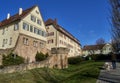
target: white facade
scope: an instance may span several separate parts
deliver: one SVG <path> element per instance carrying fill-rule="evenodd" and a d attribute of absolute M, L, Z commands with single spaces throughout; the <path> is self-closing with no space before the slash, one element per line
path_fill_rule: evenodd
<path fill-rule="evenodd" d="M 41 15 L 38 7 L 37 6 L 33 8 L 32 11 L 29 12 L 29 14 L 19 21 L 14 21 L 16 22 L 8 24 L 4 26 L 1 26 L 0 29 L 0 41 L 1 39 L 0 44 L 0 49 L 6 49 L 15 47 L 19 34 L 24 34 L 35 38 L 40 39 L 46 42 L 47 40 L 48 39 L 44 36 L 46 34 L 46 30 L 45 27 L 44 22 Z M 36 20 L 34 23 L 31 19 L 31 16 L 34 16 Z M 38 34 L 39 33 L 34 33 L 34 31 L 36 27 L 36 32 L 38 31 L 37 30 L 40 30 L 40 35 Z M 24 27 L 24 23 L 28 25 L 28 26 L 27 28 L 25 24 L 25 29 L 22 27 Z M 33 27 L 31 31 L 30 30 L 31 25 Z M 38 24 L 37 22 L 39 19 L 40 23 Z M 42 35 L 42 31 L 43 33 L 44 35 Z M 8 21 L 10 19 L 9 17 Z"/>
<path fill-rule="evenodd" d="M 47 45 L 48 49 L 52 50 L 51 49 L 51 48 L 58 47 L 65 47 L 69 49 L 70 51 L 68 55 L 70 55 L 67 57 L 73 57 L 81 55 L 81 48 L 80 44 L 79 44 L 74 40 L 67 36 L 62 32 L 61 32 L 55 28 L 55 26 L 51 24 L 52 25 L 47 25 L 46 27 L 48 34 L 47 38 L 48 42 L 47 40 Z M 62 29 L 61 27 L 60 29 Z"/>
<path fill-rule="evenodd" d="M 8 54 L 7 50 L 8 50 L 18 55 L 23 57 L 24 59 L 25 57 L 25 62 L 35 62 L 35 56 L 37 52 L 47 53 L 48 51 L 46 47 L 47 38 L 46 37 L 46 30 L 45 25 L 40 12 L 38 6 L 34 6 L 26 10 L 22 11 L 22 10 L 20 7 L 19 13 L 6 19 L 4 21 L 0 22 L 0 52 L 1 56 L 2 54 L 6 54 L 6 55 Z"/>

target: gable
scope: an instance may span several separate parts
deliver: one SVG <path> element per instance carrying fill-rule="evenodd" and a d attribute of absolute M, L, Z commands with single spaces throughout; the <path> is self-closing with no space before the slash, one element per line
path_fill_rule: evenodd
<path fill-rule="evenodd" d="M 36 7 L 22 20 L 29 23 L 36 27 L 37 27 L 43 30 L 44 31 L 46 31 L 44 22 L 42 18 L 42 16 L 38 7 L 37 5 Z M 36 18 L 36 21 L 34 23 L 31 19 L 31 15 L 32 16 Z M 37 23 L 38 19 L 40 22 L 40 24 Z"/>

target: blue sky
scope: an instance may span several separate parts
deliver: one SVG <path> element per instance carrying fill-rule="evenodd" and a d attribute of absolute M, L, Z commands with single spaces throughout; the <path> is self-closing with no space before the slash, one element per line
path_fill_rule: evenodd
<path fill-rule="evenodd" d="M 109 11 L 109 7 L 108 0 L 1 0 L 0 5 L 0 21 L 6 18 L 8 12 L 9 13 L 12 15 L 13 15 L 18 12 L 18 10 L 20 7 L 24 9 L 28 8 L 34 5 L 38 5 L 39 6 L 44 20 L 48 20 L 46 19 L 50 18 L 54 19 L 57 18 L 59 24 L 71 33 L 78 39 L 79 39 L 82 46 L 84 45 L 95 44 L 96 40 L 100 38 L 104 38 L 107 42 L 109 42 L 111 37 L 110 32 L 110 25 L 108 21 L 108 20 L 110 17 Z"/>

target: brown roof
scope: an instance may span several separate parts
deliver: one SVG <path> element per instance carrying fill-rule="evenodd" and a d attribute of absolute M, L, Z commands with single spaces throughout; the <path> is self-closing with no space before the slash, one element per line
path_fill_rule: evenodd
<path fill-rule="evenodd" d="M 99 45 L 87 45 L 83 47 L 83 50 L 101 50 L 105 45 L 106 44 L 101 44 Z"/>
<path fill-rule="evenodd" d="M 5 26 L 3 25 L 7 25 L 18 20 L 20 20 L 25 17 L 25 16 L 29 14 L 29 12 L 30 12 L 37 6 L 34 6 L 28 9 L 24 10 L 23 11 L 21 15 L 18 14 L 18 13 L 12 16 L 8 19 L 6 19 L 0 22 L 0 27 Z"/>
<path fill-rule="evenodd" d="M 48 19 L 45 23 L 46 26 L 51 25 L 53 25 L 55 28 L 56 29 L 62 33 L 67 36 L 74 41 L 80 45 L 81 45 L 78 39 L 76 38 L 70 33 L 62 27 L 61 26 L 57 24 L 56 20 Z"/>

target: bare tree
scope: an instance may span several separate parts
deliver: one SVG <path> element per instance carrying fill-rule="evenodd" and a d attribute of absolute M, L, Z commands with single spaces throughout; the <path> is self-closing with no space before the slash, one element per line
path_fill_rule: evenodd
<path fill-rule="evenodd" d="M 105 40 L 102 38 L 100 38 L 96 40 L 96 45 L 103 44 L 105 44 Z"/>
<path fill-rule="evenodd" d="M 108 0 L 110 1 L 111 9 L 111 19 L 112 31 L 111 35 L 112 33 L 112 45 L 114 49 L 113 50 L 117 52 L 119 51 L 120 47 L 120 0 Z"/>

